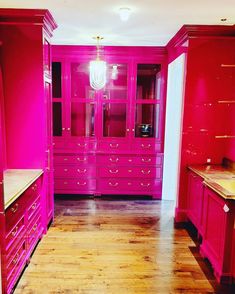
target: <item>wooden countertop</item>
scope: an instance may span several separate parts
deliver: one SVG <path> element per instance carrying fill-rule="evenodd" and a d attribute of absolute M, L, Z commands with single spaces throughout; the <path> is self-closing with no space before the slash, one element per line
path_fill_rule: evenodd
<path fill-rule="evenodd" d="M 5 209 L 11 205 L 32 183 L 43 173 L 43 169 L 9 169 L 4 171 L 3 177 L 4 197 Z"/>
<path fill-rule="evenodd" d="M 235 200 L 235 170 L 233 169 L 227 168 L 221 165 L 192 165 L 194 166 L 190 166 L 187 168 L 203 178 L 205 184 L 225 199 L 234 200 Z"/>

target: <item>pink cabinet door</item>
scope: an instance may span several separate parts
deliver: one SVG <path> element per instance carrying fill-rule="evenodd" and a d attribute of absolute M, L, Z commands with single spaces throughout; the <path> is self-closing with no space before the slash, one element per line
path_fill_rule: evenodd
<path fill-rule="evenodd" d="M 208 258 L 211 263 L 213 267 L 216 278 L 220 281 L 224 280 L 231 281 L 232 273 L 232 242 L 232 238 L 234 231 L 234 218 L 235 213 L 233 201 L 226 201 L 213 191 L 207 187 L 205 187 L 204 192 L 205 205 L 203 213 L 204 225 L 205 228 L 201 248 L 200 248 L 203 255 Z"/>
<path fill-rule="evenodd" d="M 188 178 L 188 200 L 187 215 L 188 217 L 192 222 L 198 230 L 201 235 L 202 233 L 202 210 L 204 201 L 204 197 L 203 190 L 204 190 L 203 185 L 203 179 L 199 176 L 194 173 L 190 172 L 189 171 Z"/>

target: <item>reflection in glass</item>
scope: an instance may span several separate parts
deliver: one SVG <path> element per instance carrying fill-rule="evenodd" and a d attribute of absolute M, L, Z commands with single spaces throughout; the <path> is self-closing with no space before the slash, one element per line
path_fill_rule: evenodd
<path fill-rule="evenodd" d="M 136 113 L 135 132 L 135 136 L 138 137 L 148 138 L 149 137 L 158 137 L 158 131 L 159 111 L 159 105 L 157 104 L 137 104 L 136 109 Z"/>
<path fill-rule="evenodd" d="M 83 98 L 89 99 L 93 99 L 94 97 L 94 90 L 90 87 L 89 76 L 89 63 L 71 63 L 71 97 L 74 98 L 85 99 Z"/>
<path fill-rule="evenodd" d="M 116 64 L 108 64 L 108 80 L 105 88 L 103 92 L 103 99 L 127 99 L 127 64 L 120 64 L 114 63 Z"/>
<path fill-rule="evenodd" d="M 61 63 L 59 62 L 53 62 L 52 65 L 52 97 L 55 98 L 61 98 Z"/>
<path fill-rule="evenodd" d="M 94 104 L 88 103 L 82 103 L 72 102 L 71 105 L 71 135 L 74 136 L 80 136 L 87 137 L 94 136 L 94 114 L 95 116 L 94 109 Z"/>
<path fill-rule="evenodd" d="M 62 106 L 60 102 L 53 102 L 53 136 L 62 136 Z"/>
<path fill-rule="evenodd" d="M 126 104 L 124 103 L 114 103 L 110 104 L 108 103 L 104 103 L 103 106 L 103 136 L 106 137 L 125 137 L 126 133 Z"/>
<path fill-rule="evenodd" d="M 137 86 L 136 99 L 148 99 L 152 100 L 155 99 L 160 99 L 160 80 L 161 82 L 160 75 L 161 65 L 159 64 L 138 64 L 137 67 Z"/>

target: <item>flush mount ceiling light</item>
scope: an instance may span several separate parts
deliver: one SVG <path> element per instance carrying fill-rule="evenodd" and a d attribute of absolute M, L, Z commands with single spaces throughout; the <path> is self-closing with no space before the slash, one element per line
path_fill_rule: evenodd
<path fill-rule="evenodd" d="M 121 7 L 119 10 L 119 15 L 121 20 L 123 21 L 127 21 L 129 19 L 131 11 L 131 9 L 127 7 Z"/>
<path fill-rule="evenodd" d="M 93 38 L 97 40 L 97 52 L 96 59 L 92 61 L 90 61 L 89 69 L 89 73 L 90 85 L 93 89 L 98 90 L 102 89 L 105 86 L 106 82 L 106 75 L 107 69 L 106 62 L 100 59 L 100 40 L 104 39 L 103 38 L 103 37 L 98 36 Z"/>

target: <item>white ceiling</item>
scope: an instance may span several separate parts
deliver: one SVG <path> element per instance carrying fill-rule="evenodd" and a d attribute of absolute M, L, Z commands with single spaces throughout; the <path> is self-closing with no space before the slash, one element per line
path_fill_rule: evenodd
<path fill-rule="evenodd" d="M 38 1 L 26 0 L 0 0 L 0 7 L 5 8 L 9 7 L 14 8 L 20 7 L 27 8 L 44 8 L 49 9 L 58 25 L 52 40 L 52 44 L 76 44 L 80 45 L 89 44 L 94 45 L 95 41 L 91 37 L 99 35 L 104 37 L 102 45 L 133 45 L 146 46 L 165 45 L 183 24 L 225 24 L 230 25 L 235 23 L 235 0 L 133 0 L 42 0 Z M 130 18 L 127 22 L 122 22 L 119 18 L 118 11 L 120 7 L 125 7 L 128 6 L 132 11 Z M 227 22 L 221 22 L 220 18 L 227 18 Z"/>

